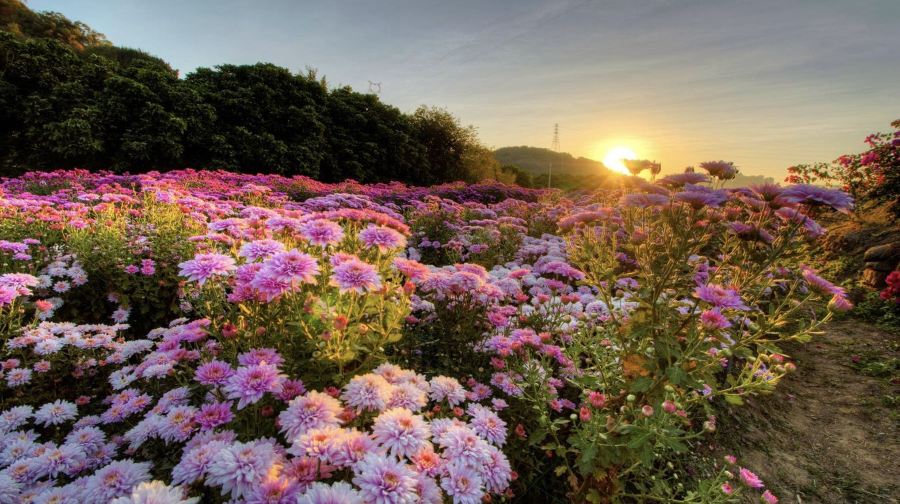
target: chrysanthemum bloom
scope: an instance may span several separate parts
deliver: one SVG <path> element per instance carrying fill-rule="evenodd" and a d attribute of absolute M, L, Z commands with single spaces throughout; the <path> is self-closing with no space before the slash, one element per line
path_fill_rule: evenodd
<path fill-rule="evenodd" d="M 235 269 L 235 262 L 232 257 L 216 253 L 208 253 L 206 254 L 198 254 L 191 260 L 186 261 L 179 264 L 180 269 L 179 274 L 187 278 L 192 281 L 196 281 L 201 285 L 214 276 L 225 276 Z"/>
<path fill-rule="evenodd" d="M 343 228 L 335 222 L 323 219 L 316 219 L 301 224 L 300 231 L 301 236 L 313 245 L 322 246 L 334 245 L 340 243 L 344 236 Z"/>
<path fill-rule="evenodd" d="M 220 451 L 212 460 L 207 470 L 206 485 L 222 487 L 222 495 L 230 494 L 233 499 L 240 499 L 248 496 L 255 486 L 262 482 L 279 458 L 270 442 L 258 441 L 247 443 L 237 442 Z"/>
<path fill-rule="evenodd" d="M 239 252 L 240 256 L 245 258 L 249 261 L 255 261 L 261 259 L 266 259 L 278 253 L 286 251 L 283 243 L 275 240 L 267 239 L 263 240 L 258 240 L 246 243 L 242 246 Z"/>
<path fill-rule="evenodd" d="M 490 461 L 489 449 L 490 445 L 482 439 L 470 428 L 464 425 L 452 425 L 443 432 L 438 438 L 438 443 L 444 450 L 443 454 L 449 460 L 455 460 L 463 464 L 477 467 Z"/>
<path fill-rule="evenodd" d="M 172 469 L 172 482 L 175 484 L 190 484 L 205 476 L 208 468 L 219 452 L 230 445 L 223 441 L 211 441 L 191 448 L 185 448 L 184 453 L 176 466 Z"/>
<path fill-rule="evenodd" d="M 620 206 L 628 208 L 643 208 L 664 206 L 670 203 L 670 198 L 671 197 L 659 194 L 635 193 L 624 195 L 619 201 Z"/>
<path fill-rule="evenodd" d="M 675 200 L 685 203 L 697 210 L 707 207 L 718 207 L 727 201 L 729 197 L 725 191 L 718 190 L 714 190 L 705 186 L 687 185 L 685 191 L 679 192 L 674 195 Z"/>
<path fill-rule="evenodd" d="M 377 504 L 405 504 L 417 501 L 416 489 L 417 485 L 416 474 L 405 465 L 394 458 L 371 453 L 364 458 L 354 469 L 355 475 L 352 482 L 360 488 L 360 493 L 365 502 Z"/>
<path fill-rule="evenodd" d="M 8 273 L 6 274 L 0 275 L 0 287 L 5 287 L 14 289 L 20 296 L 30 296 L 32 293 L 30 287 L 35 287 L 39 285 L 40 281 L 38 278 L 32 275 L 24 273 Z"/>
<path fill-rule="evenodd" d="M 366 247 L 376 247 L 383 252 L 392 249 L 406 247 L 406 238 L 400 233 L 393 229 L 382 226 L 369 225 L 366 229 L 362 230 L 359 234 L 359 238 Z"/>
<path fill-rule="evenodd" d="M 835 294 L 829 302 L 827 306 L 830 310 L 840 312 L 845 312 L 850 310 L 853 308 L 853 304 L 845 297 L 841 295 Z"/>
<path fill-rule="evenodd" d="M 484 494 L 482 487 L 483 484 L 480 475 L 474 469 L 458 464 L 450 464 L 447 476 L 441 477 L 441 486 L 452 498 L 454 503 L 461 504 L 479 504 Z"/>
<path fill-rule="evenodd" d="M 374 420 L 372 430 L 375 441 L 392 454 L 403 457 L 410 457 L 426 445 L 431 435 L 428 425 L 421 416 L 413 414 L 410 410 L 403 408 L 392 408 L 378 415 Z"/>
<path fill-rule="evenodd" d="M 370 436 L 354 429 L 349 429 L 334 442 L 330 463 L 338 467 L 347 467 L 352 466 L 364 458 L 367 454 L 375 451 L 377 447 L 375 443 Z"/>
<path fill-rule="evenodd" d="M 710 175 L 718 178 L 721 180 L 725 180 L 734 178 L 737 172 L 737 169 L 732 162 L 722 161 L 718 161 L 700 162 L 700 167 L 707 171 Z"/>
<path fill-rule="evenodd" d="M 342 423 L 339 416 L 343 409 L 338 400 L 326 394 L 315 391 L 311 391 L 306 394 L 295 398 L 290 401 L 288 408 L 280 413 L 278 419 L 281 426 L 280 430 L 289 441 L 293 441 L 309 429 L 330 426 L 338 426 Z"/>
<path fill-rule="evenodd" d="M 486 485 L 486 489 L 492 493 L 501 493 L 507 489 L 513 477 L 513 472 L 506 456 L 496 447 L 488 445 L 489 461 L 478 469 Z"/>
<path fill-rule="evenodd" d="M 233 414 L 231 410 L 231 403 L 226 403 L 214 402 L 202 405 L 194 418 L 202 430 L 211 430 L 219 426 L 229 423 L 233 418 Z"/>
<path fill-rule="evenodd" d="M 156 270 L 156 264 L 154 260 L 150 259 L 143 259 L 141 262 L 141 274 L 147 276 L 151 276 L 155 274 Z"/>
<path fill-rule="evenodd" d="M 150 463 L 139 463 L 129 460 L 121 460 L 113 462 L 99 470 L 89 477 L 81 494 L 81 502 L 88 504 L 106 504 L 118 497 L 126 495 L 138 484 L 151 479 L 149 472 Z"/>
<path fill-rule="evenodd" d="M 351 485 L 345 482 L 336 482 L 330 485 L 326 483 L 319 482 L 315 482 L 301 495 L 297 499 L 297 504 L 363 504 L 364 500 L 358 491 L 354 489 Z"/>
<path fill-rule="evenodd" d="M 471 427 L 477 434 L 490 442 L 502 447 L 505 443 L 507 436 L 507 424 L 498 416 L 488 408 L 478 404 L 474 404 L 469 409 L 469 413 L 472 417 L 469 423 Z"/>
<path fill-rule="evenodd" d="M 299 482 L 295 479 L 281 475 L 277 475 L 270 473 L 256 488 L 252 494 L 243 501 L 247 504 L 296 504 L 299 496 L 300 486 Z"/>
<path fill-rule="evenodd" d="M 710 181 L 709 177 L 700 173 L 690 172 L 681 173 L 668 175 L 657 180 L 656 183 L 660 185 L 676 188 L 689 184 L 694 184 L 705 183 Z"/>
<path fill-rule="evenodd" d="M 797 204 L 805 204 L 813 206 L 828 206 L 836 210 L 844 213 L 848 213 L 852 210 L 854 205 L 853 200 L 846 192 L 808 184 L 800 184 L 791 186 L 783 190 L 778 199 L 780 201 Z"/>
<path fill-rule="evenodd" d="M 764 501 L 768 504 L 778 504 L 779 500 L 778 499 L 771 491 L 767 490 L 761 496 Z"/>
<path fill-rule="evenodd" d="M 417 261 L 398 257 L 393 260 L 393 266 L 402 274 L 412 280 L 421 280 L 427 277 L 430 271 L 427 266 Z"/>
<path fill-rule="evenodd" d="M 272 276 L 280 281 L 289 283 L 292 285 L 298 285 L 304 283 L 316 283 L 316 277 L 320 272 L 318 263 L 316 259 L 308 254 L 302 253 L 295 249 L 284 252 L 278 253 L 274 255 L 264 263 L 260 274 L 266 274 Z"/>
<path fill-rule="evenodd" d="M 306 456 L 316 458 L 329 464 L 340 443 L 341 438 L 347 434 L 345 430 L 336 426 L 325 426 L 325 427 L 309 429 L 303 434 L 294 440 L 292 445 L 287 452 L 301 457 Z"/>
<path fill-rule="evenodd" d="M 435 452 L 432 445 L 427 444 L 410 458 L 419 473 L 432 477 L 435 477 L 442 473 L 445 463 L 441 456 Z"/>
<path fill-rule="evenodd" d="M 238 355 L 238 363 L 243 366 L 256 365 L 254 364 L 266 363 L 277 367 L 281 365 L 284 361 L 283 357 L 274 348 L 255 348 Z"/>
<path fill-rule="evenodd" d="M 241 367 L 227 380 L 224 390 L 228 398 L 238 400 L 237 409 L 243 409 L 246 405 L 258 402 L 266 392 L 276 392 L 279 388 L 280 383 L 283 378 L 276 367 L 268 364 L 263 363 L 257 365 Z"/>
<path fill-rule="evenodd" d="M 736 291 L 714 284 L 707 284 L 709 285 L 697 287 L 694 292 L 694 296 L 713 305 L 718 308 L 728 308 L 740 310 L 747 310 L 748 308 L 743 302 L 740 295 Z"/>
<path fill-rule="evenodd" d="M 53 479 L 57 478 L 60 475 L 66 475 L 71 476 L 84 467 L 85 460 L 87 455 L 81 446 L 75 445 L 64 444 L 57 447 L 48 449 L 37 458 L 43 473 Z"/>
<path fill-rule="evenodd" d="M 430 381 L 431 390 L 430 395 L 431 399 L 436 402 L 447 401 L 452 407 L 460 404 L 466 400 L 466 391 L 456 379 L 444 376 L 437 376 Z"/>
<path fill-rule="evenodd" d="M 35 423 L 43 426 L 58 425 L 73 419 L 77 416 L 77 406 L 73 403 L 67 401 L 57 400 L 51 403 L 46 403 L 36 410 L 34 414 L 34 419 Z"/>
<path fill-rule="evenodd" d="M 369 373 L 364 375 L 356 376 L 346 385 L 341 395 L 341 399 L 358 412 L 367 411 L 380 411 L 385 409 L 388 400 L 390 399 L 393 387 L 383 377 L 376 374 Z"/>
<path fill-rule="evenodd" d="M 390 392 L 390 397 L 387 403 L 387 407 L 392 408 L 402 407 L 415 412 L 419 411 L 426 406 L 428 401 L 426 392 L 416 385 L 412 383 L 399 383 L 391 387 Z"/>
<path fill-rule="evenodd" d="M 739 471 L 740 478 L 743 483 L 747 486 L 751 488 L 763 488 L 764 485 L 761 479 L 754 473 L 747 469 L 742 467 Z"/>
<path fill-rule="evenodd" d="M 203 385 L 214 386 L 222 385 L 235 373 L 229 364 L 217 360 L 213 360 L 198 366 L 194 375 L 194 379 Z"/>
<path fill-rule="evenodd" d="M 374 291 L 378 289 L 382 286 L 380 277 L 375 267 L 356 258 L 356 256 L 345 260 L 336 265 L 331 276 L 331 284 L 339 287 L 341 292 L 353 291 L 361 294 L 367 291 Z"/>
<path fill-rule="evenodd" d="M 0 502 L 7 503 L 16 503 L 22 490 L 22 485 L 10 476 L 0 471 Z"/>
<path fill-rule="evenodd" d="M 138 485 L 132 490 L 130 495 L 117 498 L 111 501 L 110 504 L 194 504 L 198 502 L 199 498 L 185 498 L 185 493 L 183 489 L 179 487 L 172 487 L 167 485 L 161 481 L 156 480 L 151 482 L 145 482 Z"/>
<path fill-rule="evenodd" d="M 17 291 L 13 288 L 8 286 L 0 286 L 0 306 L 5 306 L 12 303 L 19 295 Z M 42 310 L 38 309 L 41 311 L 45 311 L 47 310 Z M 44 300 L 38 300 L 39 302 Z"/>
<path fill-rule="evenodd" d="M 712 309 L 706 310 L 701 313 L 700 318 L 701 325 L 706 329 L 711 331 L 731 327 L 731 323 L 729 321 L 721 312 L 718 307 Z"/>

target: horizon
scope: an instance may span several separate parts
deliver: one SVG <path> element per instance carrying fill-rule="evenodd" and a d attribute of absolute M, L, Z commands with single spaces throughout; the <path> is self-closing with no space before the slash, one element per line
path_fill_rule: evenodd
<path fill-rule="evenodd" d="M 632 149 L 638 157 L 661 161 L 665 173 L 712 159 L 733 160 L 743 173 L 783 179 L 788 165 L 832 160 L 842 153 L 862 151 L 867 134 L 888 129 L 900 100 L 900 55 L 893 49 L 900 45 L 900 2 L 872 1 L 848 5 L 838 2 L 717 2 L 709 0 L 680 3 L 662 0 L 644 3 L 567 1 L 548 4 L 534 2 L 454 3 L 396 1 L 378 6 L 356 1 L 337 4 L 300 5 L 282 1 L 267 3 L 265 9 L 238 2 L 153 3 L 103 0 L 73 3 L 56 0 L 27 1 L 30 9 L 59 12 L 100 32 L 116 45 L 138 48 L 166 60 L 184 76 L 199 67 L 270 62 L 297 72 L 309 65 L 334 84 L 366 92 L 370 81 L 381 83 L 380 99 L 407 112 L 422 104 L 445 107 L 465 123 L 475 125 L 483 142 L 493 149 L 510 146 L 551 147 L 554 122 L 560 125 L 560 152 L 600 161 L 614 148 Z"/>

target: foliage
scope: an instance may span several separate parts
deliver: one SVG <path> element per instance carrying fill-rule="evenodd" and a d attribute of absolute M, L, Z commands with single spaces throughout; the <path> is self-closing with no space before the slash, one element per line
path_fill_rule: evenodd
<path fill-rule="evenodd" d="M 517 174 L 506 172 L 479 141 L 473 127 L 465 127 L 448 111 L 423 106 L 410 115 L 380 101 L 376 95 L 358 93 L 347 87 L 331 89 L 312 69 L 298 74 L 272 64 L 232 65 L 198 69 L 182 79 L 165 61 L 138 50 L 113 46 L 81 23 L 74 23 L 57 14 L 35 13 L 16 0 L 5 0 L 0 6 L 0 61 L 4 62 L 0 77 L 0 174 L 13 175 L 24 171 L 66 168 L 109 169 L 118 172 L 143 172 L 185 166 L 255 173 L 261 168 L 288 175 L 302 174 L 333 182 L 351 178 L 364 182 L 401 180 L 425 185 L 460 179 L 469 182 L 486 179 L 514 182 Z"/>
<path fill-rule="evenodd" d="M 877 133 L 869 135 L 865 140 L 869 150 L 858 154 L 843 155 L 830 163 L 817 163 L 794 166 L 788 169 L 789 175 L 785 181 L 792 183 L 820 183 L 837 186 L 848 192 L 858 201 L 895 202 L 900 198 L 900 120 L 890 123 L 894 131 L 890 133 Z M 900 211 L 900 206 L 895 206 L 895 211 Z"/>

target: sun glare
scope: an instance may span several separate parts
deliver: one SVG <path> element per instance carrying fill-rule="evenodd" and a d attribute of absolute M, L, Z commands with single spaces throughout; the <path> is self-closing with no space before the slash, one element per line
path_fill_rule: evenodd
<path fill-rule="evenodd" d="M 605 166 L 611 170 L 624 174 L 629 174 L 628 170 L 622 160 L 629 159 L 637 159 L 637 154 L 629 148 L 620 146 L 613 148 L 607 152 L 602 161 Z"/>

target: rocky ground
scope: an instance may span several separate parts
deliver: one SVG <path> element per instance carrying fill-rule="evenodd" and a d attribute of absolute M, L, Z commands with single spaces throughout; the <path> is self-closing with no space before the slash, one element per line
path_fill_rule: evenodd
<path fill-rule="evenodd" d="M 784 380 L 773 395 L 758 400 L 724 425 L 734 425 L 723 436 L 745 465 L 757 472 L 783 503 L 900 503 L 900 407 L 900 375 L 897 370 L 900 359 L 900 333 L 885 331 L 858 321 L 842 321 L 829 324 L 825 333 L 810 343 L 789 348 L 798 365 L 798 371 Z"/>

